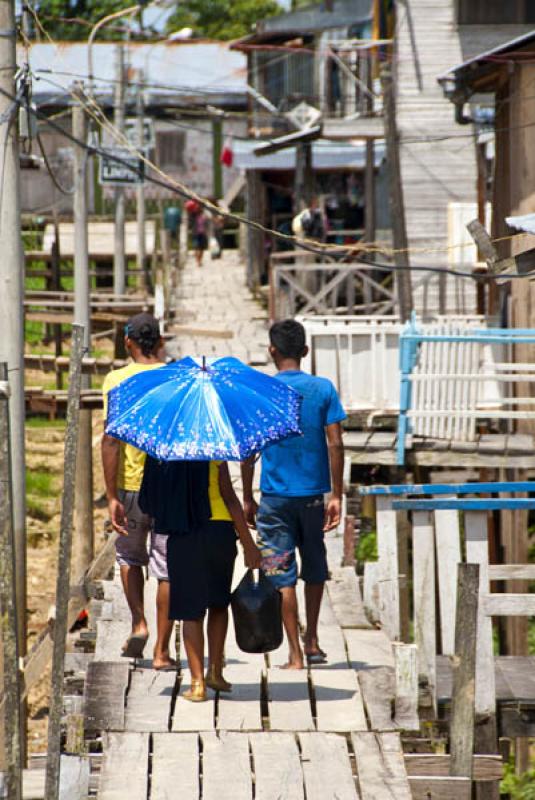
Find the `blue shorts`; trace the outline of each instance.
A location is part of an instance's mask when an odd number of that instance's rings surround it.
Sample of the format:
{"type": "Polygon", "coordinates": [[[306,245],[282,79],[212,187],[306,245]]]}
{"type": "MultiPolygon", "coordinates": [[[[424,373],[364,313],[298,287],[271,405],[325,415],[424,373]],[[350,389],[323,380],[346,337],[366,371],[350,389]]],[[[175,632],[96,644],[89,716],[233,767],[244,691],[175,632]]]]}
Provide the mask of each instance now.
{"type": "Polygon", "coordinates": [[[258,545],[262,553],[262,568],[277,588],[295,586],[298,576],[295,550],[299,549],[301,560],[301,578],[307,583],[322,583],[328,579],[328,570],[323,528],[324,524],[324,495],[301,497],[284,497],[263,495],[260,504],[257,515],[258,545]]]}

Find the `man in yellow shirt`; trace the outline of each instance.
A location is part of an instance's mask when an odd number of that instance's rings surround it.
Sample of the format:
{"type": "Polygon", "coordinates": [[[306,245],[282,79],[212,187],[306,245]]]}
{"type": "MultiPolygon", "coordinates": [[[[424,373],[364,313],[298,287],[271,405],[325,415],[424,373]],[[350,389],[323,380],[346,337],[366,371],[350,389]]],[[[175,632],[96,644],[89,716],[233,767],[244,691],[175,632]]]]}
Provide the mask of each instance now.
{"type": "MultiPolygon", "coordinates": [[[[116,544],[116,555],[125,594],[132,616],[132,631],[123,648],[123,656],[141,658],[148,636],[148,630],[144,607],[144,580],[143,567],[148,565],[151,572],[158,580],[157,603],[157,639],[153,655],[153,667],[157,669],[172,667],[173,663],[169,656],[169,642],[173,624],[168,618],[169,602],[169,585],[166,565],[165,552],[158,552],[162,545],[160,538],[151,534],[150,559],[147,547],[147,540],[150,530],[150,518],[140,510],[138,500],[145,463],[145,453],[104,434],[101,447],[104,476],[110,516],[112,526],[120,535],[116,544]]],[[[125,367],[111,372],[107,375],[103,385],[104,419],[107,415],[107,393],[124,380],[141,371],[161,367],[160,353],[163,347],[158,321],[150,314],[142,313],[131,318],[125,328],[125,344],[133,362],[125,367]]]]}

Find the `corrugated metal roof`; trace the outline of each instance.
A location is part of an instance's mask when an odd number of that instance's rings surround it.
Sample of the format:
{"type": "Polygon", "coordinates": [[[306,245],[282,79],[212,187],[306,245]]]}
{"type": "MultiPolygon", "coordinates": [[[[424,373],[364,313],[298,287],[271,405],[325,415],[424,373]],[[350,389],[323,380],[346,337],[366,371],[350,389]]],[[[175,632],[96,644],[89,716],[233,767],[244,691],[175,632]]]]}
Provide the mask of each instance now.
{"type": "Polygon", "coordinates": [[[462,72],[467,71],[475,75],[476,69],[481,66],[496,66],[492,64],[492,57],[512,51],[525,46],[535,41],[535,29],[505,42],[493,48],[479,54],[453,67],[437,77],[438,82],[454,79],[457,80],[462,72]]]}
{"type": "MultiPolygon", "coordinates": [[[[362,143],[354,143],[324,140],[319,140],[312,143],[312,164],[314,169],[364,169],[366,161],[366,145],[362,143]]],[[[293,170],[295,166],[295,149],[282,150],[266,156],[257,156],[253,151],[263,143],[259,140],[251,140],[247,141],[235,140],[233,144],[233,151],[234,157],[233,164],[236,168],[255,170],[293,170]]],[[[379,166],[384,158],[384,143],[376,143],[374,152],[375,156],[375,166],[379,166]]]]}
{"type": "MultiPolygon", "coordinates": [[[[245,100],[246,84],[246,59],[240,52],[232,51],[226,43],[216,42],[161,42],[157,43],[130,43],[126,50],[126,59],[135,85],[137,70],[142,70],[148,94],[168,101],[175,97],[198,95],[207,98],[207,102],[214,102],[214,98],[225,97],[230,101],[245,100]]],[[[35,77],[34,86],[34,98],[38,104],[45,98],[51,100],[64,95],[76,80],[88,81],[88,49],[86,43],[61,42],[56,45],[46,43],[33,45],[29,54],[30,66],[35,77]]],[[[93,45],[94,81],[96,95],[105,99],[113,97],[115,74],[116,42],[98,42],[93,45]]],[[[18,53],[19,64],[24,58],[24,51],[21,47],[18,53]]]]}

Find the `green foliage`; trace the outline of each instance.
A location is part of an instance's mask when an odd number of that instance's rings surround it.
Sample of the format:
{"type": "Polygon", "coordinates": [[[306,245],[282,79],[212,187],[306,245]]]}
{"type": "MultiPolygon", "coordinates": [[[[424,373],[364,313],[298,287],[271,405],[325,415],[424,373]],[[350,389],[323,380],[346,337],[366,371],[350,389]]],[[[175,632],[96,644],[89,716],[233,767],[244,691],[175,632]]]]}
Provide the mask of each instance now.
{"type": "Polygon", "coordinates": [[[513,760],[510,760],[505,766],[505,774],[500,786],[500,793],[509,795],[512,800],[535,800],[535,769],[531,769],[524,773],[517,776],[515,773],[513,760]]]}
{"type": "Polygon", "coordinates": [[[65,429],[66,421],[62,418],[58,418],[51,420],[47,417],[41,416],[26,417],[26,427],[32,429],[44,429],[48,428],[61,429],[65,429]]]}
{"type": "Polygon", "coordinates": [[[171,33],[185,27],[191,27],[196,35],[214,39],[229,40],[239,38],[251,32],[253,26],[257,21],[281,13],[282,9],[275,0],[184,0],[177,5],[175,11],[167,23],[167,31],[171,33]]]}
{"type": "Polygon", "coordinates": [[[375,530],[374,530],[361,534],[355,551],[355,555],[358,562],[369,561],[375,561],[378,559],[377,546],[377,535],[375,530]]]}
{"type": "MultiPolygon", "coordinates": [[[[71,2],[67,0],[39,0],[35,5],[38,16],[47,33],[54,39],[69,41],[86,40],[93,25],[102,18],[110,14],[133,5],[129,0],[75,0],[71,2]]],[[[117,40],[123,37],[122,31],[123,25],[120,19],[116,24],[112,23],[106,25],[98,35],[98,39],[117,40]]],[[[32,25],[36,28],[35,22],[32,18],[32,25]]]]}
{"type": "Polygon", "coordinates": [[[44,470],[28,469],[26,471],[26,487],[27,493],[41,497],[51,497],[53,488],[53,475],[49,472],[44,470]]]}

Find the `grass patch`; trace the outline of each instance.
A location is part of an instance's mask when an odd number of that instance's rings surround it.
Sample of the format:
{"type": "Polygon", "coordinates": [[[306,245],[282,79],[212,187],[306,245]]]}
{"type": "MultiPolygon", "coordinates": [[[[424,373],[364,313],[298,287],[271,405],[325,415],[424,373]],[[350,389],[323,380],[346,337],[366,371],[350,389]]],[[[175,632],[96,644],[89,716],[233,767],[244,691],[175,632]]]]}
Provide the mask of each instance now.
{"type": "Polygon", "coordinates": [[[47,417],[42,416],[33,416],[26,419],[26,427],[33,429],[44,429],[48,428],[59,429],[65,429],[66,423],[65,419],[59,418],[51,420],[47,417]]]}
{"type": "MultiPolygon", "coordinates": [[[[28,515],[35,520],[46,523],[49,522],[53,515],[50,513],[49,509],[42,504],[37,497],[29,495],[26,501],[27,511],[28,515]]],[[[34,547],[37,540],[34,540],[34,547]]]]}
{"type": "Polygon", "coordinates": [[[53,495],[54,483],[54,477],[50,472],[42,470],[34,470],[26,469],[26,486],[27,494],[36,496],[49,498],[53,495]]]}

